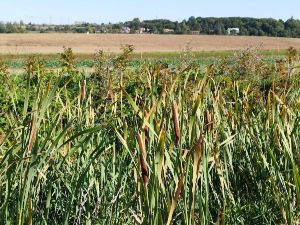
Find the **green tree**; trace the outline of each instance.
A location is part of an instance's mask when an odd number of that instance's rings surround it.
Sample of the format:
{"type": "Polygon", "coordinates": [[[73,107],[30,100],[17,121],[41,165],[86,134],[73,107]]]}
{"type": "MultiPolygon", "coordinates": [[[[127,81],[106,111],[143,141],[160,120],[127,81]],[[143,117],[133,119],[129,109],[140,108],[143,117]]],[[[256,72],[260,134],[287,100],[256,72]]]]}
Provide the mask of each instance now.
{"type": "Polygon", "coordinates": [[[6,27],[4,23],[0,22],[0,33],[6,33],[6,27]]]}
{"type": "Polygon", "coordinates": [[[93,26],[89,25],[88,26],[87,32],[88,31],[90,33],[95,33],[95,28],[93,26]]]}
{"type": "Polygon", "coordinates": [[[174,30],[176,34],[182,34],[182,32],[183,34],[182,29],[179,23],[176,21],[175,24],[175,29],[174,30]]]}
{"type": "Polygon", "coordinates": [[[181,24],[181,29],[183,34],[184,34],[188,33],[190,29],[189,28],[185,20],[183,20],[181,24]]]}
{"type": "Polygon", "coordinates": [[[131,23],[130,26],[130,28],[134,31],[139,29],[141,25],[141,22],[139,18],[134,18],[131,23]]]}
{"type": "Polygon", "coordinates": [[[201,28],[199,23],[195,17],[190,17],[188,20],[187,25],[189,26],[190,30],[193,30],[200,31],[200,27],[201,28]]]}
{"type": "Polygon", "coordinates": [[[6,26],[6,32],[9,33],[18,33],[18,28],[16,24],[14,23],[15,24],[11,23],[7,23],[6,26]]]}

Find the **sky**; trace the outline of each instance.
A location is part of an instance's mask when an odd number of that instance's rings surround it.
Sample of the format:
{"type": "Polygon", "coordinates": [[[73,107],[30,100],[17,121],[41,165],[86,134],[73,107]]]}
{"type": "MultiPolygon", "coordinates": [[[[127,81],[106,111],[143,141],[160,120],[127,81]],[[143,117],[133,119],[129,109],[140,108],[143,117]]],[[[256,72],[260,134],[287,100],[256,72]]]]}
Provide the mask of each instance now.
{"type": "Polygon", "coordinates": [[[300,18],[300,0],[0,0],[0,9],[1,7],[0,21],[20,21],[36,23],[69,24],[76,22],[94,22],[98,23],[119,22],[124,22],[137,17],[142,20],[149,19],[166,19],[182,21],[183,19],[187,19],[191,16],[199,17],[228,17],[235,16],[248,17],[281,19],[286,20],[291,17],[300,18]]]}

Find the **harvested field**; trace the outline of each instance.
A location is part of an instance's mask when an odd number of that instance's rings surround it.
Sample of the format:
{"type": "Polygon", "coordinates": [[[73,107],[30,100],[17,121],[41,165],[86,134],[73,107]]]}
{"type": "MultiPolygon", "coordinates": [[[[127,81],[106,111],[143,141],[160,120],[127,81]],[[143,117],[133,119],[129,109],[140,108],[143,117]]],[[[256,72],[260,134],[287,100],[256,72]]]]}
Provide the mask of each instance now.
{"type": "Polygon", "coordinates": [[[187,47],[187,46],[194,51],[223,51],[240,49],[251,46],[261,46],[262,49],[285,49],[291,46],[296,48],[300,48],[300,38],[285,38],[263,37],[229,36],[212,36],[202,35],[198,36],[188,35],[159,35],[119,34],[61,34],[0,34],[0,54],[15,54],[38,53],[48,54],[61,52],[62,46],[71,47],[75,53],[92,53],[100,49],[110,52],[119,52],[121,46],[127,44],[134,45],[137,52],[174,52],[181,51],[187,47]]]}

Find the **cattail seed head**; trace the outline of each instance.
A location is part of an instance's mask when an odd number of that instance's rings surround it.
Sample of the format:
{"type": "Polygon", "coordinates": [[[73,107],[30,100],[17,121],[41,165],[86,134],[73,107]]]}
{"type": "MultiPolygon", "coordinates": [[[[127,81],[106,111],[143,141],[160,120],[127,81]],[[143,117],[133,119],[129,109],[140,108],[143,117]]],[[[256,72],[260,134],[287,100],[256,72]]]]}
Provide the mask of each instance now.
{"type": "Polygon", "coordinates": [[[140,134],[138,134],[137,137],[137,139],[139,147],[141,153],[140,157],[140,161],[142,176],[145,187],[147,185],[148,181],[149,178],[147,177],[149,176],[148,173],[148,169],[146,161],[146,157],[147,157],[145,148],[143,143],[142,138],[140,134]]]}
{"type": "MultiPolygon", "coordinates": [[[[145,144],[147,145],[149,142],[150,134],[149,133],[149,129],[148,125],[146,125],[143,130],[145,134],[145,144]]],[[[144,116],[145,118],[148,117],[148,114],[147,110],[144,110],[144,116]]]]}
{"type": "Polygon", "coordinates": [[[33,115],[31,123],[31,129],[30,136],[28,144],[28,152],[30,153],[32,152],[33,144],[35,143],[37,132],[37,124],[36,111],[33,115]]]}
{"type": "Polygon", "coordinates": [[[86,80],[82,80],[81,85],[81,96],[82,100],[84,100],[86,96],[86,80]]]}
{"type": "Polygon", "coordinates": [[[208,109],[205,114],[206,122],[207,131],[210,132],[211,131],[213,127],[213,123],[211,117],[211,115],[208,109]]]}
{"type": "Polygon", "coordinates": [[[175,141],[176,145],[178,145],[180,140],[180,129],[179,124],[178,107],[176,101],[174,100],[172,105],[173,119],[174,126],[175,132],[175,141]]]}

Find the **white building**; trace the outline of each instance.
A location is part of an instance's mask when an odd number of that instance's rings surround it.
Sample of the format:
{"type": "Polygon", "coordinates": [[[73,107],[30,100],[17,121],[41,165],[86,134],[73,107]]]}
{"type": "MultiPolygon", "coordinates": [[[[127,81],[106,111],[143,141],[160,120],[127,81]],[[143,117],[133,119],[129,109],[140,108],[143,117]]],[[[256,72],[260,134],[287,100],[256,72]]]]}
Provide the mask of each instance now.
{"type": "Polygon", "coordinates": [[[163,32],[166,33],[174,33],[174,29],[163,29],[163,32]]]}
{"type": "Polygon", "coordinates": [[[151,29],[142,27],[137,30],[135,32],[139,34],[147,34],[151,31],[149,30],[151,29]]]}
{"type": "Polygon", "coordinates": [[[228,28],[227,31],[228,35],[238,35],[240,33],[240,29],[238,28],[228,28]]]}
{"type": "Polygon", "coordinates": [[[128,34],[132,31],[131,30],[130,28],[125,26],[126,27],[122,27],[121,29],[121,33],[125,33],[128,34]]]}

